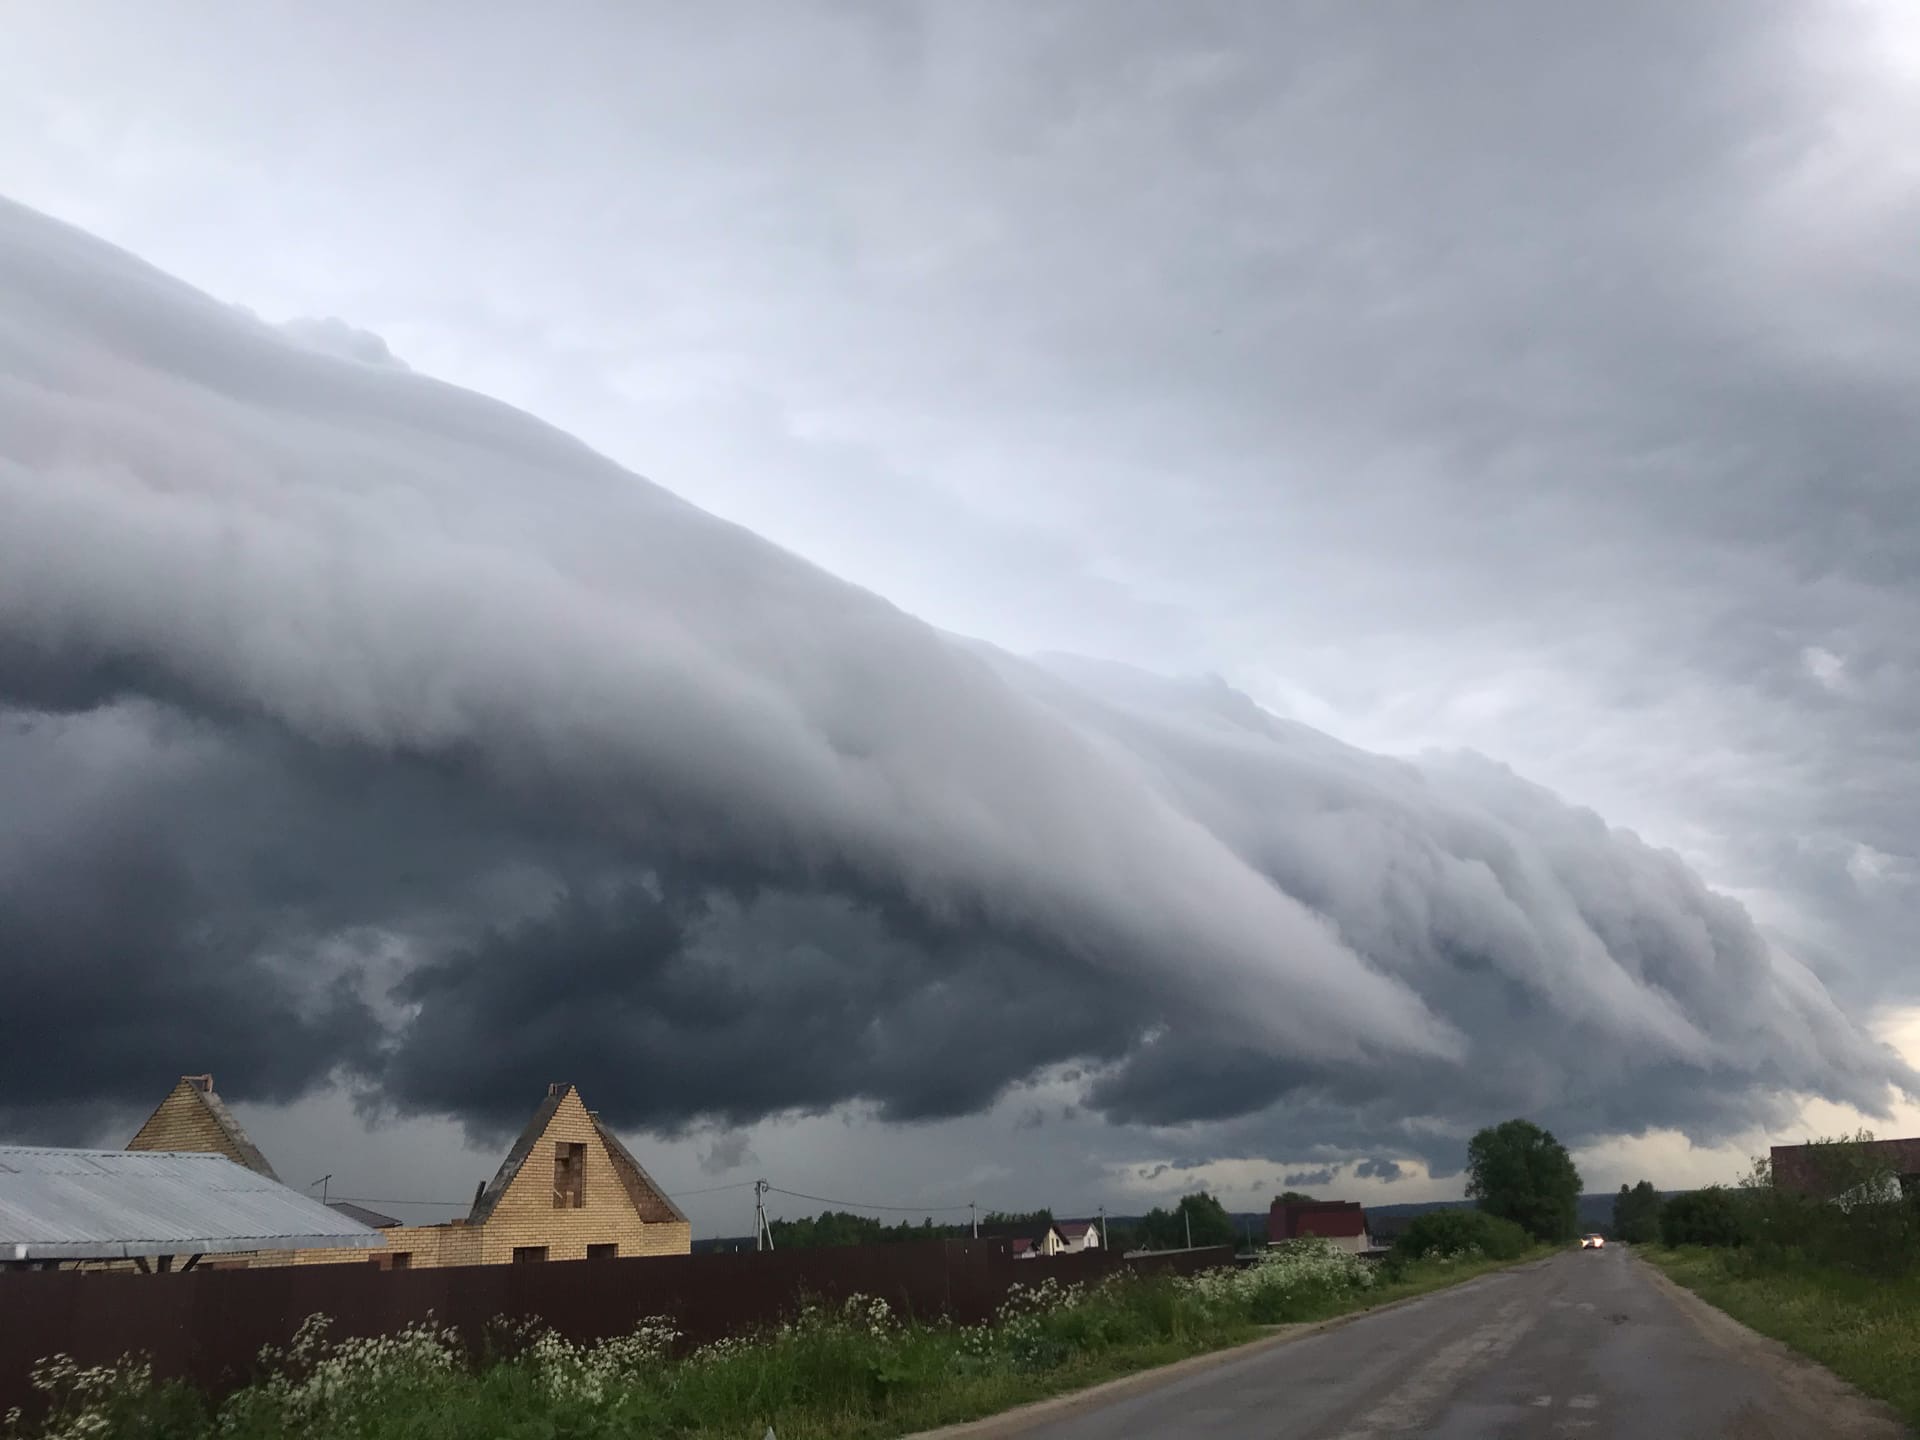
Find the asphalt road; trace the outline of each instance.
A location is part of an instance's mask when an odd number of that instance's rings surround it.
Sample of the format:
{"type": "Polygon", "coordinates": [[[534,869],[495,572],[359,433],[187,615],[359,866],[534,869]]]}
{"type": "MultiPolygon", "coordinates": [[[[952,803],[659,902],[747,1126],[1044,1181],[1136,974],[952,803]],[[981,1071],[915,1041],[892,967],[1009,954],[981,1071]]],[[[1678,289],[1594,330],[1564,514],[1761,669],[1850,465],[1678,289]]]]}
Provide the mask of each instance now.
{"type": "Polygon", "coordinates": [[[1032,1440],[1117,1440],[1121,1437],[1346,1440],[1415,1435],[1435,1440],[1492,1440],[1496,1437],[1596,1440],[1793,1440],[1905,1436],[1907,1431],[1825,1371],[1744,1330],[1617,1248],[1564,1255],[1476,1281],[1133,1392],[1080,1404],[1002,1431],[1032,1440]]]}

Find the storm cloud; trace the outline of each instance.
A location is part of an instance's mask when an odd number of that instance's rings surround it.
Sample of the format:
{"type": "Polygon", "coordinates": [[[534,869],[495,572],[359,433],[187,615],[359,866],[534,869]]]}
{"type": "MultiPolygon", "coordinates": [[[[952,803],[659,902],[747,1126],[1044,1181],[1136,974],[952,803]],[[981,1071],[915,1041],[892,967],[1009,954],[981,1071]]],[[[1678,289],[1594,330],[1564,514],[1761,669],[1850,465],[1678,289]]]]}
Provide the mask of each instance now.
{"type": "Polygon", "coordinates": [[[285,1098],[343,1076],[377,1109],[450,1115],[487,1134],[513,1126],[547,1078],[577,1080],[614,1123],[665,1132],[865,1101],[896,1122],[972,1114],[1051,1066],[1080,1065],[1085,1103],[1122,1124],[1219,1122],[1253,1154],[1426,1154],[1487,1116],[1532,1112],[1570,1138],[1665,1126],[1712,1138],[1815,1094],[1874,1110],[1916,1077],[1837,1006],[1816,977],[1680,862],[1474,754],[1382,759],[1270,714],[1230,687],[1068,658],[1028,659],[948,634],[673,496],[514,409],[394,367],[318,350],[28,209],[0,202],[0,923],[14,991],[38,1002],[0,1017],[6,1123],[46,1134],[84,1107],[137,1104],[188,1050],[235,1097],[285,1098]],[[136,1034],[156,1014],[189,1028],[136,1034]],[[33,1020],[66,1000],[58,1033],[33,1020]]]}

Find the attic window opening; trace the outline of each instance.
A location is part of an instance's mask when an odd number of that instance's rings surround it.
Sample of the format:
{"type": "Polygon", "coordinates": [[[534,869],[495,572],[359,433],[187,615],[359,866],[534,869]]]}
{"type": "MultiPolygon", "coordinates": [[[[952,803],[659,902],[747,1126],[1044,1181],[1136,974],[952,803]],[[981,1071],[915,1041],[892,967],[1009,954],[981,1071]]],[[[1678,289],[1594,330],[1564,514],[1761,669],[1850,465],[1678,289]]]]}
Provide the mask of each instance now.
{"type": "Polygon", "coordinates": [[[554,1208],[584,1208],[585,1146],[584,1142],[558,1142],[555,1147],[554,1168],[554,1208]]]}

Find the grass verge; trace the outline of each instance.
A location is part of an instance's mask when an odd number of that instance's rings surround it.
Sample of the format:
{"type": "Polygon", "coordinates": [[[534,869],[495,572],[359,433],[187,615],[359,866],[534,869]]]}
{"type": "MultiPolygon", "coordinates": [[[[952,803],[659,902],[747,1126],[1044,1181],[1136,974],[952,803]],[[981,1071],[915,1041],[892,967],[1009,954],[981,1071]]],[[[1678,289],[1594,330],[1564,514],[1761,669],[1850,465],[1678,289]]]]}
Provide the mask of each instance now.
{"type": "Polygon", "coordinates": [[[215,1407],[180,1385],[154,1384],[136,1362],[85,1370],[57,1358],[42,1367],[47,1416],[0,1423],[0,1434],[62,1440],[458,1440],[480,1436],[538,1440],[612,1440],[637,1434],[683,1440],[740,1440],[772,1426],[782,1440],[873,1440],[988,1416],[1016,1406],[1258,1338],[1280,1324],[1321,1321],[1430,1292],[1515,1263],[1468,1257],[1419,1261],[1381,1273],[1325,1244],[1296,1242],[1257,1266],[1184,1277],[1122,1275],[1086,1289],[1047,1280],[1014,1291],[992,1323],[978,1326],[900,1324],[882,1302],[860,1298],[833,1307],[815,1306],[778,1329],[681,1353],[670,1325],[646,1321],[630,1335],[582,1346],[537,1329],[504,1330],[487,1363],[472,1366],[453,1335],[418,1326],[389,1336],[333,1341],[317,1316],[286,1351],[266,1356],[261,1379],[215,1407]]]}
{"type": "Polygon", "coordinates": [[[1669,1249],[1648,1245],[1635,1251],[1676,1281],[1753,1330],[1780,1341],[1820,1363],[1867,1394],[1891,1403],[1908,1423],[1920,1429],[1920,1278],[1893,1280],[1858,1275],[1789,1258],[1760,1259],[1742,1250],[1687,1247],[1669,1249]]]}

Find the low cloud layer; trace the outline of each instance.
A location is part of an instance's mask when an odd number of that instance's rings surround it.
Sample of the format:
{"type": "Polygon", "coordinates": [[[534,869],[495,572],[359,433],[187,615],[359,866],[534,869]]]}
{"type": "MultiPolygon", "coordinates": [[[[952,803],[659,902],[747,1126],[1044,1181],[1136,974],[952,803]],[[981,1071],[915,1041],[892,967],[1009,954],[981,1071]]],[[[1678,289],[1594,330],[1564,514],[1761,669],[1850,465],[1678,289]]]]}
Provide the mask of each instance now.
{"type": "Polygon", "coordinates": [[[1474,755],[1383,760],[1275,718],[1230,689],[1070,659],[1031,661],[948,636],[624,471],[524,414],[400,369],[322,353],[33,212],[0,202],[0,921],[15,995],[0,1022],[0,1124],[52,1136],[86,1115],[151,1100],[158,1079],[211,1066],[230,1096],[287,1099],[339,1074],[377,1109],[454,1115],[481,1132],[513,1125],[548,1078],[576,1079],[616,1123],[665,1131],[865,1100],[901,1122],[973,1113],[1049,1066],[1079,1065],[1086,1102],[1113,1121],[1155,1127],[1219,1121],[1253,1154],[1421,1155],[1485,1117],[1539,1113],[1572,1138],[1667,1125],[1707,1139],[1756,1122],[1804,1092],[1873,1109],[1915,1077],[1836,1007],[1818,981],[1678,862],[1474,755]]]}

